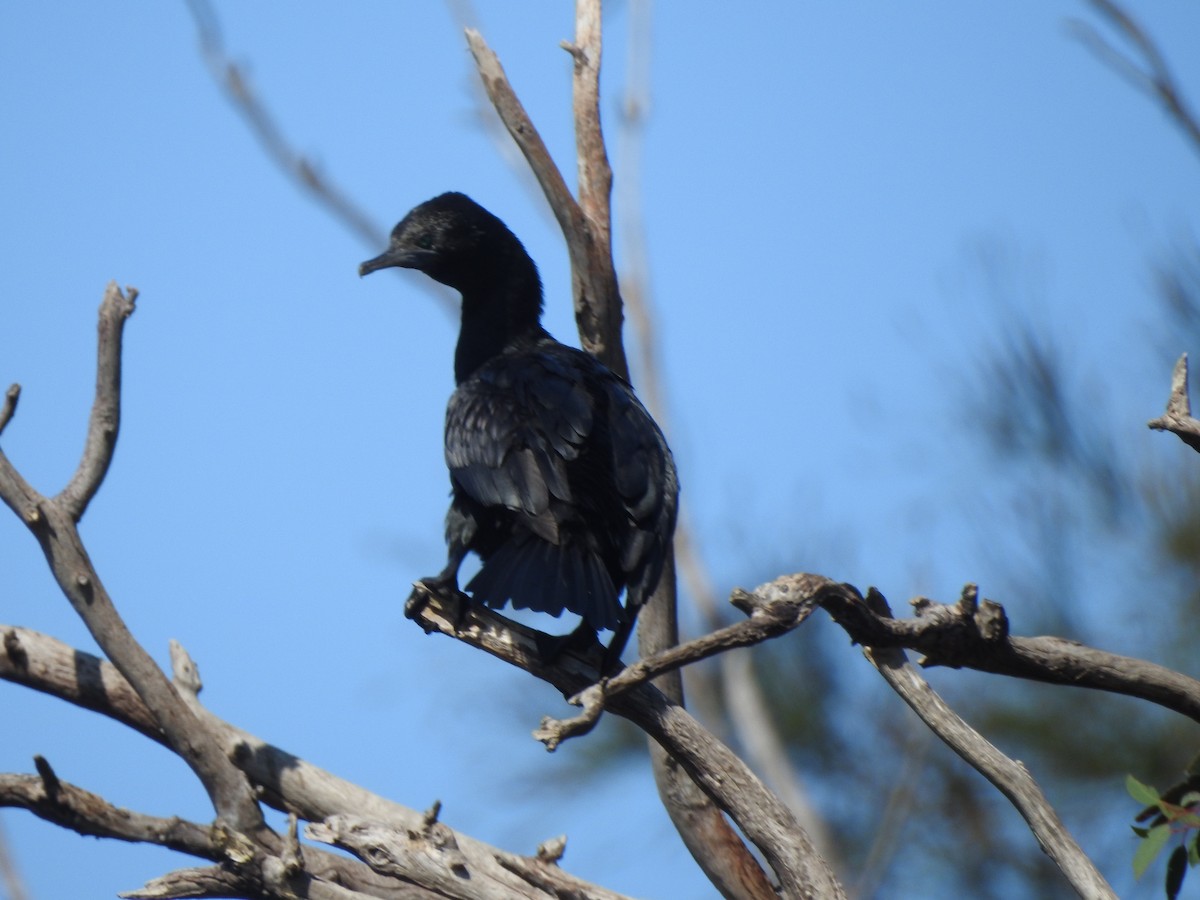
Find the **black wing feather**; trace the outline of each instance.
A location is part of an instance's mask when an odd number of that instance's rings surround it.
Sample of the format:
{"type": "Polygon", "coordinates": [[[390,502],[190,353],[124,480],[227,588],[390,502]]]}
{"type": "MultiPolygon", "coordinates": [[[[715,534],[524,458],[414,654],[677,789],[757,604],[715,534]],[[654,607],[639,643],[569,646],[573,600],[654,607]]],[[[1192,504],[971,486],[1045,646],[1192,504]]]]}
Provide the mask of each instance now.
{"type": "Polygon", "coordinates": [[[613,629],[631,617],[617,602],[621,589],[629,585],[628,605],[639,607],[657,582],[666,545],[674,528],[676,491],[674,469],[664,437],[627,384],[589,355],[545,338],[533,346],[517,347],[490,360],[457,388],[447,410],[445,453],[457,505],[481,525],[473,546],[485,564],[468,586],[478,601],[497,607],[506,602],[558,615],[564,607],[581,614],[592,627],[613,629]]]}

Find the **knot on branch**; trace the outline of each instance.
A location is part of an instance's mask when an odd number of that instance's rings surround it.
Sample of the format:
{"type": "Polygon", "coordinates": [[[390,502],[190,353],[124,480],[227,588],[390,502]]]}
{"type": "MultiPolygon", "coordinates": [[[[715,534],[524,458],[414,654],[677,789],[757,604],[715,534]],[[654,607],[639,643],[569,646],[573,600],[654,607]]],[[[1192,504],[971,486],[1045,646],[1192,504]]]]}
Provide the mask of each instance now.
{"type": "Polygon", "coordinates": [[[211,838],[213,845],[219,849],[224,857],[236,865],[244,865],[253,860],[257,852],[256,844],[246,836],[217,821],[211,828],[211,838]]]}
{"type": "Polygon", "coordinates": [[[349,814],[336,814],[319,823],[309,823],[304,832],[312,840],[340,847],[353,853],[379,874],[411,878],[413,872],[448,871],[461,880],[470,877],[466,857],[460,849],[452,830],[431,816],[432,810],[423,817],[420,828],[398,829],[349,814]]]}
{"type": "Polygon", "coordinates": [[[750,593],[737,587],[732,591],[730,602],[743,613],[754,618],[775,623],[796,625],[809,615],[814,607],[819,604],[821,595],[827,591],[845,587],[823,576],[806,573],[797,573],[782,576],[759,586],[750,593]]]}
{"type": "Polygon", "coordinates": [[[26,671],[29,666],[28,655],[21,643],[20,638],[14,629],[9,628],[4,631],[3,644],[3,650],[15,670],[26,671]]]}
{"type": "Polygon", "coordinates": [[[911,601],[920,637],[919,648],[926,656],[918,662],[925,667],[940,665],[959,667],[965,655],[976,656],[981,644],[993,648],[1003,644],[1009,636],[1009,625],[1006,613],[1000,604],[990,600],[978,601],[978,587],[971,582],[964,586],[959,600],[953,604],[941,604],[920,596],[911,601]]]}
{"type": "Polygon", "coordinates": [[[57,801],[61,788],[61,782],[48,761],[42,755],[34,755],[34,762],[35,768],[40,778],[47,799],[51,801],[57,801]]]}
{"type": "Polygon", "coordinates": [[[854,643],[874,648],[903,647],[916,649],[925,655],[920,661],[921,666],[977,666],[981,658],[992,656],[1006,648],[1009,635],[1009,623],[1003,606],[991,600],[979,601],[977,585],[965,585],[960,598],[955,604],[941,604],[922,596],[911,601],[916,618],[907,620],[893,618],[884,596],[872,587],[865,598],[850,585],[831,585],[822,589],[818,602],[849,635],[854,643]]]}
{"type": "Polygon", "coordinates": [[[563,834],[545,841],[538,845],[537,849],[536,858],[539,862],[549,865],[557,865],[564,855],[567,841],[567,836],[563,834]]]}

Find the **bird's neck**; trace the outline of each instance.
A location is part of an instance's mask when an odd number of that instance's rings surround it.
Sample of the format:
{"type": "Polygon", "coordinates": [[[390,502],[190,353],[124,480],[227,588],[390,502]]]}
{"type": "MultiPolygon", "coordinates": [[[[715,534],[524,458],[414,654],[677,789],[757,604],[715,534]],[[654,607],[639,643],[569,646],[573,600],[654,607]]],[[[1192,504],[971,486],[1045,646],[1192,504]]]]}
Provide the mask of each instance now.
{"type": "Polygon", "coordinates": [[[518,277],[511,272],[506,278],[488,279],[478,287],[463,289],[462,294],[462,316],[460,333],[455,356],[455,383],[462,383],[479,367],[514,343],[525,338],[536,339],[542,332],[540,318],[542,300],[540,283],[535,269],[518,277]]]}

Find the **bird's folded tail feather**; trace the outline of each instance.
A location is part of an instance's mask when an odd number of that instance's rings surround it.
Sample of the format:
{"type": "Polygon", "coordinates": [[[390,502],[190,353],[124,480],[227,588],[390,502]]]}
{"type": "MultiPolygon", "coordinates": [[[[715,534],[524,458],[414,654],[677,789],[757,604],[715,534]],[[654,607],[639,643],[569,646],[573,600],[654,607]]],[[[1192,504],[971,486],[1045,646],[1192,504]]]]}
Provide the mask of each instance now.
{"type": "Polygon", "coordinates": [[[618,593],[601,559],[585,547],[571,544],[552,544],[528,533],[523,538],[508,541],[490,555],[480,570],[466,586],[474,601],[495,609],[503,608],[509,601],[515,609],[529,609],[558,617],[568,607],[578,612],[589,626],[597,630],[615,630],[627,616],[618,599],[618,593]]]}

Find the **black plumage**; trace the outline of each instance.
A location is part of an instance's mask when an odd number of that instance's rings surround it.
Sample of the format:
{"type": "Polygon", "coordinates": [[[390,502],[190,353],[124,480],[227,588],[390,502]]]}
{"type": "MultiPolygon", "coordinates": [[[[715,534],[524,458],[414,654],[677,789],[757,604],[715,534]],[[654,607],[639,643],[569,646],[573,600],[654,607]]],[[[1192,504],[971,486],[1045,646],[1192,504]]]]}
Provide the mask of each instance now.
{"type": "Polygon", "coordinates": [[[416,207],[394,228],[387,251],[360,266],[360,275],[394,266],[418,269],[462,294],[461,328],[455,356],[456,388],[447,406],[444,453],[452,484],[452,502],[446,518],[447,566],[434,581],[456,591],[459,566],[469,550],[481,557],[483,567],[466,586],[474,601],[497,609],[507,604],[559,616],[565,608],[582,616],[581,629],[614,631],[606,663],[617,662],[638,611],[657,587],[675,527],[678,487],[672,455],[660,430],[627,383],[586,352],[560,344],[541,327],[542,287],[534,262],[503,222],[461,193],[446,193],[416,207]]]}

